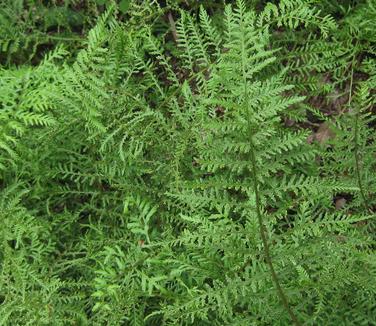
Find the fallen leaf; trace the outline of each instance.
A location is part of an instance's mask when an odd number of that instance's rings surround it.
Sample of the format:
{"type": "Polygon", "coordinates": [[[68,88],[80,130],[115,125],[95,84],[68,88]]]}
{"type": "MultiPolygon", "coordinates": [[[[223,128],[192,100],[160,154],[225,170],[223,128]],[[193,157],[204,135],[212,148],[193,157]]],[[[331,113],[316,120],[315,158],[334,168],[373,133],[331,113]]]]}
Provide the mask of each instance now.
{"type": "Polygon", "coordinates": [[[290,127],[294,126],[296,122],[294,120],[287,118],[285,120],[285,125],[286,127],[290,127]]]}
{"type": "Polygon", "coordinates": [[[307,142],[308,144],[312,144],[315,139],[315,135],[313,134],[309,135],[307,138],[307,142]]]}
{"type": "Polygon", "coordinates": [[[345,198],[338,198],[335,203],[335,206],[336,210],[341,210],[343,207],[344,209],[344,207],[346,203],[347,202],[345,198]]]}
{"type": "Polygon", "coordinates": [[[139,239],[138,244],[141,248],[144,246],[145,242],[144,240],[140,240],[139,239]]]}
{"type": "Polygon", "coordinates": [[[336,135],[332,129],[331,131],[329,124],[325,122],[321,124],[318,130],[315,134],[315,139],[321,144],[323,144],[329,140],[334,139],[336,135]]]}

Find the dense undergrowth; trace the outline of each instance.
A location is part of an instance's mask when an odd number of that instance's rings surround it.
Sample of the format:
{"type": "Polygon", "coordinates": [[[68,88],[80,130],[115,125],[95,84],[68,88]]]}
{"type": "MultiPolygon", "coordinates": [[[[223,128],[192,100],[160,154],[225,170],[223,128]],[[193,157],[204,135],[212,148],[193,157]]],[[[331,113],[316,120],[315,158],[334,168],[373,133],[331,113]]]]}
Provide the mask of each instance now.
{"type": "Polygon", "coordinates": [[[323,0],[239,1],[167,1],[77,1],[1,0],[0,19],[0,325],[376,325],[375,176],[376,1],[323,0]]]}

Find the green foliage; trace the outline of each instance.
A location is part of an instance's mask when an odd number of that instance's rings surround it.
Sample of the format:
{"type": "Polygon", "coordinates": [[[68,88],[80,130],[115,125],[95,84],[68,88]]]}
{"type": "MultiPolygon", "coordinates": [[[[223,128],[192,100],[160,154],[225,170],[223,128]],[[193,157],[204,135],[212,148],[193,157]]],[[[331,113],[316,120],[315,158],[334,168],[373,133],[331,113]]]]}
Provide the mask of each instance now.
{"type": "Polygon", "coordinates": [[[1,37],[0,100],[0,325],[291,325],[372,325],[376,314],[374,211],[376,205],[374,117],[376,75],[374,55],[375,37],[372,26],[376,5],[370,0],[356,4],[352,1],[237,1],[235,5],[217,5],[209,0],[201,9],[189,1],[91,1],[53,1],[49,5],[35,0],[8,2],[0,12],[1,37]],[[44,10],[42,16],[25,21],[37,5],[44,10]],[[47,54],[38,48],[42,43],[54,49],[47,54]]]}

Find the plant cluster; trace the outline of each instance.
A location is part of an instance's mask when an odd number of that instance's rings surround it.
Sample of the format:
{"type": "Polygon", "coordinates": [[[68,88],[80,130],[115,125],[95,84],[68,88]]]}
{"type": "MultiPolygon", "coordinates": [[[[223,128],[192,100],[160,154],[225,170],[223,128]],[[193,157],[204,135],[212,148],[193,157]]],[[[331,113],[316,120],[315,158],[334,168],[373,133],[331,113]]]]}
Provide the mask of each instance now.
{"type": "Polygon", "coordinates": [[[208,0],[201,7],[194,1],[74,1],[2,0],[0,20],[0,325],[326,325],[373,325],[376,321],[376,274],[375,231],[376,187],[375,160],[376,18],[376,1],[239,0],[226,4],[208,0]]]}

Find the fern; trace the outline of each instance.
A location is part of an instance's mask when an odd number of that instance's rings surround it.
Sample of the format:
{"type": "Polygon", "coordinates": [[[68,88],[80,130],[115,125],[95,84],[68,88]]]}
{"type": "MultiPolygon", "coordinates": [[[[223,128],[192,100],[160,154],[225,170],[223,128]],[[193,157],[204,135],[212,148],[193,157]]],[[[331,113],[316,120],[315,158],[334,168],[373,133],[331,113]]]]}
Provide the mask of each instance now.
{"type": "Polygon", "coordinates": [[[154,0],[122,2],[64,1],[41,6],[45,16],[23,21],[37,1],[7,3],[0,13],[3,39],[0,74],[0,236],[0,325],[290,325],[373,325],[375,308],[374,217],[375,202],[374,161],[374,38],[372,26],[373,2],[333,1],[239,1],[230,6],[208,1],[201,7],[188,1],[170,0],[163,4],[154,0]],[[86,17],[78,29],[66,14],[73,9],[86,17]],[[56,47],[47,55],[42,45],[56,47]],[[100,12],[94,28],[85,33],[100,12]]]}

